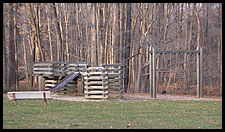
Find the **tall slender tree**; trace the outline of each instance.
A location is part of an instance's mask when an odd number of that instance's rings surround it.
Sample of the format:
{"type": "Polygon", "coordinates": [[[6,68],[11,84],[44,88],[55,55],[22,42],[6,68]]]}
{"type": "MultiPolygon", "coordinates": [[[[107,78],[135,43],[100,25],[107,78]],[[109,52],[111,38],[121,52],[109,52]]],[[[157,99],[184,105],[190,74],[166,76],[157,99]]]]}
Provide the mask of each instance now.
{"type": "MultiPolygon", "coordinates": [[[[125,61],[129,56],[130,58],[130,52],[131,36],[131,31],[130,33],[131,27],[131,6],[132,8],[131,3],[127,3],[127,17],[126,24],[127,22],[126,27],[127,25],[126,30],[126,35],[125,48],[126,46],[125,51],[125,61]]],[[[128,59],[125,63],[125,73],[124,77],[125,75],[124,79],[125,77],[124,84],[124,90],[126,93],[128,88],[129,74],[129,61],[128,59]]]]}
{"type": "Polygon", "coordinates": [[[15,14],[14,11],[14,5],[13,3],[9,3],[9,24],[8,24],[9,26],[8,31],[9,35],[8,39],[9,39],[8,43],[9,41],[9,52],[8,57],[9,55],[8,61],[9,59],[8,64],[7,66],[9,70],[8,79],[9,80],[11,81],[8,81],[9,90],[12,91],[17,89],[15,89],[16,87],[16,69],[15,64],[16,66],[15,57],[15,45],[14,45],[16,40],[13,39],[15,39],[14,34],[15,36],[14,31],[15,22],[14,19],[15,14]]]}

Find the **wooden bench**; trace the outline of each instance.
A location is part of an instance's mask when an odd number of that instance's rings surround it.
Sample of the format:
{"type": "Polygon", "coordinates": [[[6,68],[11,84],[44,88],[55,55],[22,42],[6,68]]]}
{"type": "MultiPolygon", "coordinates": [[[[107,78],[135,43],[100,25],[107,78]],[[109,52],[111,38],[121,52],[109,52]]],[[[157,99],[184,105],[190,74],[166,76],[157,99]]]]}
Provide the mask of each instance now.
{"type": "Polygon", "coordinates": [[[47,105],[47,99],[53,99],[50,94],[50,91],[23,91],[19,92],[9,92],[7,93],[9,100],[14,100],[16,105],[18,99],[19,100],[37,100],[35,99],[40,100],[44,100],[44,107],[48,106],[47,105]]]}

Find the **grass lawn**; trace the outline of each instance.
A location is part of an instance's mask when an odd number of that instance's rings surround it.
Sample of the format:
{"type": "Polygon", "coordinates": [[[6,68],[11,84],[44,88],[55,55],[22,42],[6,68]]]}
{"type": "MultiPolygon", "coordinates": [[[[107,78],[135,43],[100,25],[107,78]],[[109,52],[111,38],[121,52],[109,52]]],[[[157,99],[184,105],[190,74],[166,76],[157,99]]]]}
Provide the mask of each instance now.
{"type": "Polygon", "coordinates": [[[48,100],[47,108],[43,108],[43,100],[23,100],[17,101],[17,105],[15,105],[14,101],[9,101],[6,95],[3,95],[3,129],[14,128],[23,128],[27,129],[32,128],[42,128],[40,129],[49,128],[81,129],[85,128],[88,129],[97,128],[102,129],[118,128],[123,129],[150,128],[157,128],[161,129],[168,128],[177,129],[181,128],[212,129],[222,129],[222,102],[194,101],[173,101],[161,100],[137,101],[112,101],[90,102],[76,102],[57,100],[48,100]]]}

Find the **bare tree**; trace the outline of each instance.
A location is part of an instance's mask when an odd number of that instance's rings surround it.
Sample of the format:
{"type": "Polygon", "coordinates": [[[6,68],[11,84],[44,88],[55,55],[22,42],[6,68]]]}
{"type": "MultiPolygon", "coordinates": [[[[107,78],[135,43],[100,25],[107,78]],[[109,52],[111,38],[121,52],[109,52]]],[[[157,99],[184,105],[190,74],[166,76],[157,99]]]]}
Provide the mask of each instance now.
{"type": "Polygon", "coordinates": [[[94,4],[91,4],[91,13],[92,19],[91,23],[92,21],[91,30],[91,63],[95,65],[96,66],[98,65],[97,56],[97,30],[96,15],[96,4],[92,3],[94,4]]]}
{"type": "Polygon", "coordinates": [[[14,12],[14,4],[10,3],[9,4],[9,25],[8,23],[9,27],[8,30],[9,35],[8,40],[9,38],[9,55],[8,53],[9,57],[8,66],[7,66],[9,69],[8,80],[11,80],[8,83],[9,89],[10,91],[15,90],[16,86],[16,70],[15,53],[15,45],[14,45],[16,40],[15,39],[14,34],[15,36],[14,32],[14,28],[15,24],[14,17],[15,13],[14,12]]]}
{"type": "MultiPolygon", "coordinates": [[[[125,54],[125,58],[126,60],[129,56],[130,58],[130,51],[131,35],[131,31],[130,33],[131,25],[131,3],[127,3],[127,18],[126,23],[127,21],[126,27],[127,25],[126,30],[126,36],[125,47],[126,45],[125,54]]],[[[124,91],[127,92],[129,79],[129,61],[126,61],[125,64],[126,64],[125,67],[125,74],[124,72],[125,76],[125,79],[124,84],[125,82],[124,87],[124,91]]]]}
{"type": "MultiPolygon", "coordinates": [[[[148,92],[148,87],[149,81],[148,75],[149,46],[154,46],[159,50],[178,50],[182,49],[189,50],[194,50],[199,44],[203,49],[203,77],[206,93],[210,94],[213,91],[222,91],[222,19],[222,5],[218,3],[121,3],[46,3],[4,3],[3,6],[3,66],[3,77],[4,91],[17,90],[18,88],[16,83],[18,68],[25,67],[26,75],[29,79],[30,85],[34,86],[33,90],[41,90],[37,85],[42,85],[40,79],[32,77],[32,65],[34,62],[49,61],[65,61],[71,63],[89,62],[96,66],[101,63],[122,63],[125,67],[125,93],[135,87],[136,92],[148,92]]],[[[167,85],[168,89],[177,84],[180,77],[179,68],[189,74],[182,74],[184,87],[189,87],[195,78],[195,77],[188,73],[195,72],[196,66],[189,63],[185,63],[178,66],[175,72],[157,73],[159,85],[167,85]]],[[[164,66],[177,65],[182,61],[187,62],[194,61],[196,57],[185,54],[183,55],[170,55],[159,56],[157,60],[157,69],[164,66]]]]}
{"type": "Polygon", "coordinates": [[[220,2],[218,5],[219,6],[218,9],[218,60],[217,64],[218,62],[218,66],[219,76],[220,74],[219,79],[220,77],[219,82],[219,86],[220,94],[222,94],[222,6],[220,2]]]}
{"type": "Polygon", "coordinates": [[[58,61],[63,61],[63,45],[62,34],[61,29],[62,31],[60,22],[61,17],[60,13],[61,13],[59,10],[59,5],[55,3],[53,3],[53,8],[54,12],[53,14],[55,19],[57,36],[57,49],[58,61]]]}

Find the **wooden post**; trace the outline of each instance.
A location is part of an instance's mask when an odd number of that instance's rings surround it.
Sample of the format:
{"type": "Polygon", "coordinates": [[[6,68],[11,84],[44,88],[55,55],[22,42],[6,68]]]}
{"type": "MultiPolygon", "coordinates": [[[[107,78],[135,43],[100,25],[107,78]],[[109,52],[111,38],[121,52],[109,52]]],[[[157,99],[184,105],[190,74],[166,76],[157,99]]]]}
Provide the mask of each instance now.
{"type": "Polygon", "coordinates": [[[43,93],[44,101],[44,107],[47,107],[47,102],[46,95],[47,94],[43,93]]]}
{"type": "Polygon", "coordinates": [[[156,87],[156,68],[155,70],[156,66],[156,52],[154,47],[152,47],[152,80],[153,94],[153,98],[156,98],[156,92],[157,94],[156,87]]]}
{"type": "Polygon", "coordinates": [[[199,52],[197,54],[197,70],[196,68],[197,72],[197,96],[198,98],[202,98],[203,94],[202,96],[202,50],[200,46],[198,46],[197,49],[199,52]]]}
{"type": "Polygon", "coordinates": [[[120,86],[119,86],[120,88],[119,91],[120,89],[119,93],[119,97],[121,100],[123,96],[122,87],[122,77],[123,79],[122,74],[122,66],[118,66],[118,69],[120,69],[118,73],[120,73],[119,78],[120,78],[119,82],[120,86]]]}
{"type": "Polygon", "coordinates": [[[150,76],[149,74],[150,77],[149,78],[150,82],[149,87],[150,85],[149,94],[150,92],[150,97],[153,98],[152,87],[152,46],[150,46],[149,51],[149,70],[150,76]]]}
{"type": "Polygon", "coordinates": [[[15,106],[17,103],[17,99],[16,101],[15,93],[13,93],[13,99],[15,102],[15,106]]]}
{"type": "Polygon", "coordinates": [[[200,73],[199,78],[200,76],[200,85],[199,83],[200,87],[200,98],[204,97],[203,96],[203,92],[201,91],[203,91],[202,78],[202,70],[203,72],[202,68],[203,70],[202,65],[202,49],[199,45],[200,54],[199,52],[200,56],[199,60],[200,58],[199,62],[200,60],[199,64],[200,63],[199,69],[200,73]]]}
{"type": "Polygon", "coordinates": [[[124,96],[124,87],[125,81],[124,83],[125,79],[125,66],[123,64],[122,71],[122,80],[123,78],[122,83],[123,83],[122,86],[122,93],[124,96]]]}

